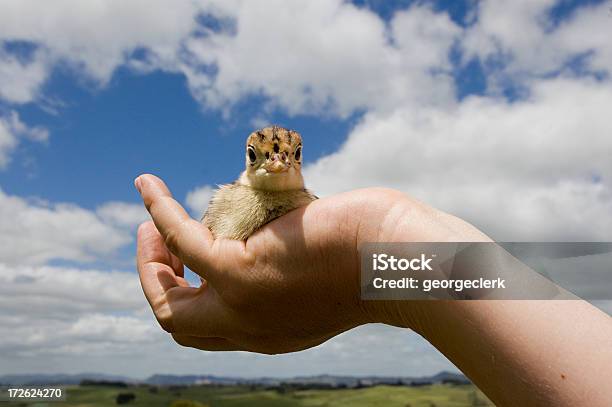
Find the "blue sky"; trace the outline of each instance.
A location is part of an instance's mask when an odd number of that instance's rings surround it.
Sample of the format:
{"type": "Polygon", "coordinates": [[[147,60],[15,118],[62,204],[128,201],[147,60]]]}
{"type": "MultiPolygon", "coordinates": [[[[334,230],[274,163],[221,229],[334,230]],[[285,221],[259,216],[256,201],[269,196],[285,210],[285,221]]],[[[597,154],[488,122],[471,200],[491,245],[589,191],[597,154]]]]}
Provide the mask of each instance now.
{"type": "MultiPolygon", "coordinates": [[[[113,74],[109,84],[102,87],[81,77],[75,68],[60,66],[53,68],[50,79],[44,84],[44,94],[55,106],[51,112],[45,104],[30,103],[13,108],[27,124],[45,126],[53,136],[49,143],[23,142],[15,153],[13,164],[0,173],[0,184],[5,192],[22,196],[36,196],[56,202],[69,201],[91,209],[108,200],[137,201],[130,181],[141,172],[153,172],[166,179],[181,200],[188,191],[198,185],[230,182],[242,171],[243,163],[241,152],[245,136],[253,130],[252,120],[262,109],[262,95],[252,95],[231,109],[231,117],[225,119],[221,111],[204,108],[193,99],[181,74],[157,72],[144,74],[120,67],[113,74]]],[[[306,162],[311,162],[338,149],[362,113],[358,110],[347,119],[315,114],[288,115],[281,109],[275,109],[267,115],[268,121],[297,129],[308,139],[306,162]]],[[[456,63],[453,67],[454,84],[459,98],[486,92],[486,80],[481,61],[475,58],[462,65],[458,61],[461,51],[454,49],[451,56],[456,63]]],[[[408,8],[413,1],[354,1],[356,5],[372,10],[388,21],[395,11],[408,8]]],[[[470,2],[454,2],[434,1],[433,8],[446,13],[457,23],[465,26],[470,2]]],[[[575,9],[585,3],[602,3],[597,1],[562,1],[549,12],[555,24],[570,16],[575,9]]],[[[26,58],[29,47],[9,41],[3,46],[26,58]]],[[[512,91],[513,83],[505,83],[507,93],[512,91]]],[[[0,105],[0,109],[10,109],[5,105],[0,105]]]]}
{"type": "MultiPolygon", "coordinates": [[[[69,201],[91,209],[108,200],[137,201],[130,181],[141,172],[153,172],[167,180],[177,197],[182,198],[197,185],[231,182],[243,168],[242,150],[245,137],[254,129],[251,120],[261,111],[262,95],[253,95],[232,108],[231,117],[225,119],[222,112],[204,108],[192,99],[182,74],[155,72],[143,75],[127,68],[119,68],[113,73],[110,83],[101,88],[81,77],[73,67],[57,66],[51,73],[51,77],[44,85],[44,95],[56,105],[51,112],[46,105],[31,103],[14,108],[27,124],[45,126],[53,136],[49,143],[23,142],[14,155],[14,163],[0,174],[0,184],[5,192],[22,196],[35,196],[54,201],[69,201]]],[[[288,115],[281,109],[276,109],[267,115],[269,122],[297,129],[308,139],[306,163],[338,150],[362,112],[357,111],[347,119],[315,114],[288,115]]],[[[455,66],[453,72],[458,95],[463,96],[485,92],[484,76],[479,62],[475,59],[465,66],[455,66]]],[[[371,9],[387,21],[395,11],[407,8],[414,2],[356,1],[355,5],[371,9]]],[[[456,23],[463,24],[469,8],[465,2],[439,2],[433,2],[435,9],[448,12],[456,23]]],[[[4,46],[25,58],[28,54],[29,47],[8,41],[4,46]]]]}
{"type": "MultiPolygon", "coordinates": [[[[203,109],[190,95],[183,77],[177,74],[155,72],[147,75],[138,74],[126,69],[119,69],[113,76],[110,84],[100,90],[77,82],[72,71],[55,72],[46,87],[49,97],[62,102],[56,112],[49,113],[36,105],[27,105],[17,110],[24,121],[47,127],[53,136],[49,143],[24,142],[14,156],[14,163],[0,174],[0,182],[6,192],[23,196],[35,195],[51,201],[69,201],[90,209],[107,200],[138,201],[131,181],[140,173],[151,172],[160,175],[171,185],[178,198],[182,199],[190,189],[204,183],[211,184],[231,182],[243,169],[243,151],[245,137],[254,129],[250,121],[260,109],[260,100],[255,96],[234,109],[230,118],[224,118],[221,112],[203,109]]],[[[336,150],[345,138],[355,118],[345,119],[305,116],[289,117],[281,112],[273,112],[269,121],[298,129],[309,139],[307,162],[336,150]]]]}
{"type": "Polygon", "coordinates": [[[0,340],[0,373],[53,370],[79,371],[86,362],[88,369],[141,376],[159,371],[285,375],[317,373],[382,374],[426,374],[453,367],[417,335],[378,326],[360,328],[312,351],[274,358],[243,354],[211,354],[176,348],[157,328],[140,293],[133,265],[135,228],[146,216],[131,182],[144,171],[159,174],[194,215],[202,211],[214,185],[232,181],[242,171],[245,137],[257,126],[273,123],[300,130],[305,140],[305,182],[321,196],[364,186],[386,186],[398,189],[470,221],[499,240],[610,240],[612,227],[612,181],[610,123],[605,118],[612,99],[611,15],[608,2],[548,0],[511,2],[436,1],[274,2],[251,2],[178,1],[170,11],[162,2],[132,2],[124,8],[108,3],[44,4],[28,1],[9,1],[0,5],[0,281],[6,301],[0,301],[0,337],[17,336],[24,340],[0,340]],[[394,346],[411,364],[398,364],[382,351],[394,346]],[[372,352],[358,351],[359,361],[351,355],[363,340],[372,352]],[[30,327],[17,326],[14,317],[31,321],[30,327]],[[24,288],[15,276],[32,282],[24,288]],[[157,365],[151,355],[165,355],[157,365]]]}

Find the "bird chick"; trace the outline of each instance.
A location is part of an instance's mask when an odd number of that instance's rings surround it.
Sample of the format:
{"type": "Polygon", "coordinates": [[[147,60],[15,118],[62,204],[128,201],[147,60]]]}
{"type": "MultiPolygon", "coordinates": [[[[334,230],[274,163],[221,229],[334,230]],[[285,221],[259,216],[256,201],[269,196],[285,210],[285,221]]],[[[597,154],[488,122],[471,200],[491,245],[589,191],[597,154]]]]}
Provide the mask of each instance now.
{"type": "Polygon", "coordinates": [[[302,140],[299,133],[277,126],[272,126],[250,133],[246,143],[246,169],[234,183],[220,186],[213,196],[202,221],[211,231],[215,238],[226,238],[238,240],[245,240],[262,226],[292,210],[306,205],[318,198],[304,188],[304,181],[301,173],[302,151],[302,140]]]}

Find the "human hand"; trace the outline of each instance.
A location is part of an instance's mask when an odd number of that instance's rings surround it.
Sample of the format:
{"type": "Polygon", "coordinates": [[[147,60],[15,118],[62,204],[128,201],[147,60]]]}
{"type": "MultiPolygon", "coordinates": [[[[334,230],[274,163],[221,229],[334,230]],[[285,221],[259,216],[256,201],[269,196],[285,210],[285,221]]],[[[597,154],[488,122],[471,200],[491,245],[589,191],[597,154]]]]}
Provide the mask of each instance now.
{"type": "Polygon", "coordinates": [[[318,200],[305,207],[295,210],[268,224],[249,238],[246,242],[223,239],[214,240],[209,230],[199,222],[189,217],[185,210],[174,200],[164,183],[154,175],[142,175],[135,182],[154,221],[142,224],[138,232],[138,269],[144,292],[160,324],[181,345],[208,350],[245,350],[271,354],[295,351],[314,346],[346,330],[368,322],[382,322],[415,328],[422,313],[420,302],[414,301],[408,313],[404,308],[400,313],[392,303],[360,301],[358,246],[367,241],[449,241],[484,240],[485,236],[465,222],[431,208],[396,191],[387,189],[368,189],[349,192],[318,200]],[[190,287],[183,276],[183,263],[203,278],[201,287],[190,287]]]}
{"type": "Polygon", "coordinates": [[[358,246],[365,242],[490,241],[488,237],[462,220],[431,208],[396,191],[385,189],[365,189],[324,198],[289,213],[266,225],[245,242],[212,238],[210,231],[199,222],[192,219],[174,199],[162,181],[152,175],[143,175],[135,182],[154,221],[142,224],[138,233],[138,269],[144,292],[160,324],[181,345],[207,350],[244,350],[271,354],[295,351],[314,346],[350,328],[369,322],[380,322],[414,329],[441,351],[498,405],[577,405],[588,399],[590,405],[609,405],[610,391],[605,385],[606,375],[590,375],[592,371],[609,371],[611,328],[610,317],[583,301],[360,301],[358,246]],[[201,276],[204,283],[199,287],[190,287],[184,278],[183,263],[201,276]]]}

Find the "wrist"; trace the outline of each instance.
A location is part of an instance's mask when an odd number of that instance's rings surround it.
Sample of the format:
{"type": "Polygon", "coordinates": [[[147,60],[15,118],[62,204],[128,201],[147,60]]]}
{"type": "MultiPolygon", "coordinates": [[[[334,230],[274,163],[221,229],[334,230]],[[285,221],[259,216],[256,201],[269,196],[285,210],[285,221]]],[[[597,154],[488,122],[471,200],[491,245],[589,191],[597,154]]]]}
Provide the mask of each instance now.
{"type": "MultiPolygon", "coordinates": [[[[435,210],[426,206],[396,190],[380,188],[370,190],[365,194],[359,194],[361,200],[357,206],[355,219],[359,219],[357,230],[357,235],[355,251],[355,272],[359,282],[361,277],[361,260],[359,250],[363,244],[374,242],[416,242],[432,240],[431,236],[423,237],[423,226],[424,220],[429,219],[435,210]]],[[[363,323],[382,323],[395,326],[409,328],[421,334],[422,328],[429,319],[428,314],[431,301],[407,300],[362,300],[361,295],[361,283],[357,287],[363,323]]]]}
{"type": "MultiPolygon", "coordinates": [[[[359,218],[370,220],[359,224],[358,237],[358,249],[363,243],[376,242],[380,243],[387,242],[434,242],[491,241],[488,237],[468,223],[450,215],[430,207],[398,191],[386,189],[379,189],[364,195],[377,198],[366,205],[368,214],[361,213],[359,218]]],[[[424,336],[429,336],[431,321],[437,321],[441,316],[450,317],[453,312],[453,304],[447,301],[427,300],[362,300],[359,292],[364,312],[369,322],[377,322],[411,329],[424,336]]],[[[358,259],[357,272],[360,278],[360,267],[361,259],[358,259]]]]}

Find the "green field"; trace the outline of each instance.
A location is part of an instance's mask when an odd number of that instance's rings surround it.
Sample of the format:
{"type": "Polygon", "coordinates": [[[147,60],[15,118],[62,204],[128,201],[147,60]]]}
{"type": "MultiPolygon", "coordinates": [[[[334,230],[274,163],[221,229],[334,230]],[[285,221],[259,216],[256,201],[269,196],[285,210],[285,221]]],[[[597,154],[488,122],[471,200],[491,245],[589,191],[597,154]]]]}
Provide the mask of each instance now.
{"type": "MultiPolygon", "coordinates": [[[[69,406],[116,406],[116,398],[119,393],[133,393],[136,399],[122,406],[155,407],[159,406],[188,407],[224,407],[261,406],[282,407],[305,406],[349,406],[353,407],[368,406],[402,407],[461,406],[488,406],[492,405],[481,392],[471,385],[433,385],[417,387],[393,386],[379,386],[357,389],[311,390],[276,390],[254,389],[242,386],[211,387],[207,386],[193,386],[182,388],[152,388],[136,386],[127,388],[88,386],[77,386],[68,388],[67,401],[44,404],[29,404],[29,406],[41,406],[48,405],[52,407],[69,406]],[[184,403],[178,402],[185,399],[184,403]]],[[[2,403],[7,406],[27,405],[28,404],[2,403]]]]}

